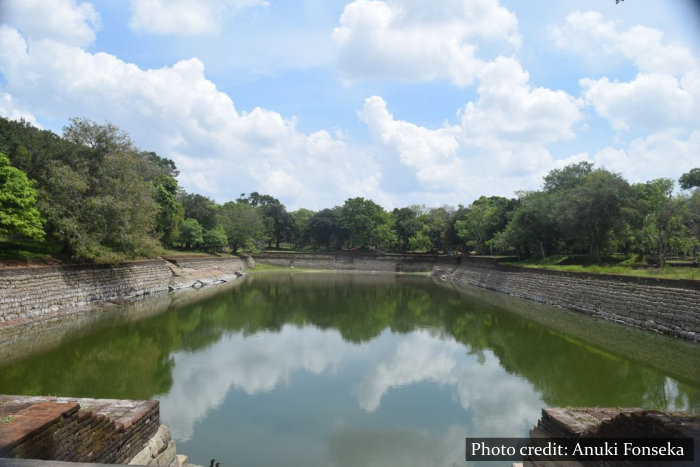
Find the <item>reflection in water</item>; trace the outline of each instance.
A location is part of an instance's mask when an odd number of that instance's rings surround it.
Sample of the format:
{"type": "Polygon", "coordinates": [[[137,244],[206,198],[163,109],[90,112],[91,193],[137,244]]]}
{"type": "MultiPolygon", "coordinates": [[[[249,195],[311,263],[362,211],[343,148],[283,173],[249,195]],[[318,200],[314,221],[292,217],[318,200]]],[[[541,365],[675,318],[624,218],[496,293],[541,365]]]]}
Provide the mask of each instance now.
{"type": "Polygon", "coordinates": [[[44,353],[0,367],[0,393],[62,395],[117,398],[160,398],[162,419],[170,425],[182,451],[203,465],[214,453],[228,465],[463,465],[465,436],[525,436],[538,417],[542,406],[633,406],[649,408],[700,409],[700,346],[478,291],[460,291],[421,277],[368,276],[333,274],[273,274],[248,278],[244,286],[134,322],[111,320],[44,353]]]}

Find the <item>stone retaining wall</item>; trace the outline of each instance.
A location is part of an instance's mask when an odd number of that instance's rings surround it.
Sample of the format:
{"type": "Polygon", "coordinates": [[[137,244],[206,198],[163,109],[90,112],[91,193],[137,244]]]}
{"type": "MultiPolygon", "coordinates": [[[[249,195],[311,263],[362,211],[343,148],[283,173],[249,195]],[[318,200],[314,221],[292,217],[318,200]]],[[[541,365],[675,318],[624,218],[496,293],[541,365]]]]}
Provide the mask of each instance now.
{"type": "Polygon", "coordinates": [[[139,454],[138,462],[148,465],[169,465],[175,457],[175,445],[168,430],[159,424],[159,404],[157,400],[144,401],[124,400],[80,399],[57,397],[0,396],[0,457],[121,464],[128,463],[139,454]]]}
{"type": "MultiPolygon", "coordinates": [[[[548,439],[572,439],[601,438],[608,439],[612,442],[616,438],[693,438],[695,456],[696,462],[700,445],[700,417],[696,413],[682,412],[664,412],[634,408],[543,408],[540,420],[530,431],[530,438],[539,440],[538,445],[545,445],[548,439]]],[[[525,459],[522,465],[529,467],[575,467],[579,466],[598,467],[607,467],[613,465],[690,465],[691,462],[664,462],[598,461],[594,460],[584,461],[569,460],[563,461],[549,460],[533,460],[525,459]]]]}
{"type": "Polygon", "coordinates": [[[461,265],[454,267],[438,265],[432,273],[455,282],[472,285],[547,304],[598,316],[630,325],[700,342],[700,282],[687,280],[671,280],[605,275],[584,274],[497,265],[494,260],[485,260],[464,258],[461,265]]]}
{"type": "Polygon", "coordinates": [[[164,260],[136,261],[117,266],[87,265],[0,269],[0,327],[7,323],[18,324],[44,319],[57,315],[66,315],[84,306],[133,298],[191,287],[198,288],[208,285],[227,282],[255,263],[251,260],[234,257],[198,257],[164,260]]]}
{"type": "Polygon", "coordinates": [[[64,266],[0,270],[0,323],[33,318],[60,310],[73,308],[88,304],[118,299],[126,299],[161,291],[167,291],[171,273],[162,260],[135,262],[113,267],[96,265],[64,266]]]}
{"type": "Polygon", "coordinates": [[[458,258],[424,254],[406,255],[377,254],[360,252],[313,253],[303,254],[292,252],[287,253],[283,252],[269,253],[265,252],[255,256],[255,260],[259,263],[268,264],[283,267],[293,267],[353,271],[384,272],[424,272],[431,271],[437,264],[458,264],[458,258]]]}

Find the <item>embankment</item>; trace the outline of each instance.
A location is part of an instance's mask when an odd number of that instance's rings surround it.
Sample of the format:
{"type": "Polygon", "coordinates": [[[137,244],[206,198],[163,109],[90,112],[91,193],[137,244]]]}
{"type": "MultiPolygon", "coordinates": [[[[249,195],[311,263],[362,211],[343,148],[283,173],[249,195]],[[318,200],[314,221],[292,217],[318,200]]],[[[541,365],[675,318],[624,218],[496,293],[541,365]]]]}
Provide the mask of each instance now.
{"type": "MultiPolygon", "coordinates": [[[[255,256],[256,262],[282,267],[367,272],[405,273],[433,271],[434,275],[448,279],[458,284],[467,284],[558,307],[582,312],[629,325],[700,342],[700,281],[660,279],[574,273],[498,265],[493,259],[416,254],[409,255],[354,252],[316,253],[266,252],[255,256]]],[[[157,260],[134,262],[115,267],[90,265],[35,268],[0,269],[0,327],[67,316],[90,305],[94,308],[102,304],[149,295],[167,294],[169,290],[196,288],[228,281],[255,264],[251,259],[232,257],[180,257],[157,260]]]]}
{"type": "Polygon", "coordinates": [[[226,282],[253,264],[251,260],[234,257],[212,258],[191,257],[166,260],[135,261],[116,266],[92,265],[78,265],[26,268],[14,268],[0,269],[0,325],[19,324],[49,318],[55,315],[65,315],[90,305],[136,298],[191,287],[197,288],[216,282],[226,282]]]}
{"type": "Polygon", "coordinates": [[[370,252],[343,252],[321,253],[271,252],[263,252],[255,256],[255,262],[281,267],[323,269],[346,271],[387,272],[428,272],[438,265],[452,265],[457,266],[460,258],[428,254],[377,254],[370,252]]]}
{"type": "Polygon", "coordinates": [[[457,283],[475,286],[554,306],[577,311],[641,328],[700,342],[700,281],[677,280],[562,272],[558,271],[506,266],[497,264],[494,260],[477,258],[464,258],[458,266],[439,265],[434,269],[433,274],[457,283]]]}

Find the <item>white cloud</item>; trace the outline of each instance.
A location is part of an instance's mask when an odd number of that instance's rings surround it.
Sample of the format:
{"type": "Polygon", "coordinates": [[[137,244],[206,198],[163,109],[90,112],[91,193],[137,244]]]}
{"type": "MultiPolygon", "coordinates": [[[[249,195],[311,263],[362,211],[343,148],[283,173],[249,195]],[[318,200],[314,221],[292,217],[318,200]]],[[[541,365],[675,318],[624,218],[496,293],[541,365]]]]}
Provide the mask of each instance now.
{"type": "Polygon", "coordinates": [[[700,138],[697,131],[697,124],[700,120],[700,66],[697,58],[689,48],[677,43],[666,43],[662,31],[639,25],[624,29],[610,21],[606,21],[599,12],[574,12],[567,17],[564,25],[552,28],[557,47],[578,51],[583,54],[617,58],[623,57],[634,63],[638,72],[632,81],[622,82],[605,77],[581,79],[582,97],[602,117],[608,120],[615,130],[641,132],[645,136],[636,137],[624,148],[605,147],[595,153],[592,160],[608,169],[622,173],[632,181],[640,181],[661,177],[677,178],[680,173],[697,165],[697,155],[700,151],[700,138]]]}
{"type": "Polygon", "coordinates": [[[467,103],[462,118],[462,128],[467,138],[481,146],[488,146],[490,141],[501,141],[542,145],[575,137],[572,126],[583,118],[574,98],[563,91],[530,86],[529,75],[514,58],[499,57],[494,61],[484,66],[479,75],[478,101],[467,103]]]}
{"type": "Polygon", "coordinates": [[[580,103],[563,91],[531,86],[528,75],[515,59],[501,57],[483,66],[479,72],[478,99],[468,103],[460,114],[460,124],[431,129],[405,121],[395,119],[382,98],[375,96],[367,99],[359,116],[367,125],[374,141],[396,156],[401,164],[414,170],[416,179],[425,191],[449,188],[451,193],[456,193],[463,199],[473,199],[482,194],[499,194],[508,196],[524,186],[535,186],[544,172],[552,168],[554,162],[546,146],[551,143],[576,137],[573,128],[583,117],[579,109],[580,103]]]}
{"type": "Polygon", "coordinates": [[[607,77],[596,80],[585,78],[580,82],[585,100],[594,107],[599,115],[609,120],[614,128],[618,130],[639,129],[655,131],[671,128],[695,127],[700,120],[700,94],[697,89],[687,89],[677,78],[670,74],[654,73],[656,74],[639,74],[631,82],[611,82],[607,77]]]}
{"type": "Polygon", "coordinates": [[[40,127],[36,121],[35,117],[30,113],[22,109],[15,106],[11,95],[7,93],[0,93],[0,116],[12,120],[24,120],[34,126],[40,127]]]}
{"type": "Polygon", "coordinates": [[[700,130],[695,130],[686,138],[679,137],[673,132],[661,132],[652,134],[645,137],[634,139],[627,148],[620,148],[606,147],[597,152],[590,159],[599,166],[615,172],[622,172],[630,182],[642,182],[663,177],[677,180],[680,174],[684,173],[698,166],[700,150],[700,130]]]}
{"type": "Polygon", "coordinates": [[[223,17],[230,10],[237,10],[250,7],[268,5],[268,1],[262,0],[131,0],[132,17],[130,23],[132,28],[154,34],[187,36],[191,36],[218,31],[223,17]]]}
{"type": "Polygon", "coordinates": [[[575,12],[568,15],[564,25],[551,27],[556,46],[560,48],[575,50],[588,55],[593,58],[600,59],[601,54],[605,56],[622,56],[634,62],[641,72],[682,73],[697,67],[697,59],[689,48],[677,43],[667,44],[663,42],[663,33],[659,30],[640,25],[634,26],[625,31],[620,31],[617,25],[613,22],[604,20],[602,14],[596,11],[575,12]]]}
{"type": "Polygon", "coordinates": [[[29,39],[41,39],[52,38],[67,44],[78,46],[85,46],[93,42],[95,38],[95,31],[99,29],[101,22],[100,18],[91,3],[85,2],[78,3],[74,0],[3,0],[0,4],[0,17],[5,24],[11,24],[29,39]]]}
{"type": "Polygon", "coordinates": [[[481,62],[476,56],[477,40],[504,41],[517,46],[520,40],[517,30],[517,19],[511,12],[500,6],[497,0],[483,0],[468,2],[457,0],[448,0],[437,3],[418,0],[356,0],[345,6],[339,21],[340,25],[333,30],[332,38],[338,49],[338,62],[345,76],[349,81],[371,78],[385,78],[406,81],[422,81],[446,77],[461,86],[470,85],[481,62]]]}
{"type": "Polygon", "coordinates": [[[175,160],[182,172],[181,183],[189,190],[195,189],[220,200],[235,199],[240,193],[263,189],[274,196],[283,196],[289,207],[302,206],[315,209],[330,206],[350,196],[370,196],[381,202],[387,198],[377,189],[381,178],[378,168],[369,155],[352,150],[348,144],[323,131],[306,134],[297,131],[295,120],[285,118],[277,112],[259,108],[239,113],[230,97],[219,90],[205,75],[203,62],[195,58],[180,61],[169,67],[145,70],[105,53],[90,54],[82,49],[47,39],[34,40],[30,46],[17,30],[0,25],[0,69],[7,82],[3,90],[12,99],[13,107],[34,115],[59,119],[68,116],[83,116],[99,121],[111,121],[132,135],[138,145],[175,160]]]}
{"type": "Polygon", "coordinates": [[[373,138],[378,142],[396,151],[402,164],[414,169],[418,180],[428,185],[439,184],[445,181],[455,171],[453,166],[462,164],[457,157],[459,146],[457,139],[459,129],[455,126],[446,126],[436,130],[432,130],[404,121],[396,120],[392,114],[387,110],[386,103],[381,97],[374,96],[365,100],[364,107],[358,115],[363,122],[367,124],[373,138]]]}

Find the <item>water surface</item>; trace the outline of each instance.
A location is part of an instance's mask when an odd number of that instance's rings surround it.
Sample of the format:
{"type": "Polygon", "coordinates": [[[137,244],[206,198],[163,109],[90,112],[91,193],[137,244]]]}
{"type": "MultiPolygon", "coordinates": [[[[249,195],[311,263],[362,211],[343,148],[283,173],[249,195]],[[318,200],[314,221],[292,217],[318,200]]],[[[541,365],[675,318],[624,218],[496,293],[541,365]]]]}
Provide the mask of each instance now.
{"type": "Polygon", "coordinates": [[[440,466],[463,465],[465,436],[526,436],[545,406],[605,406],[700,410],[700,346],[475,289],[458,289],[426,277],[375,275],[277,273],[248,277],[243,284],[186,306],[175,306],[161,314],[136,321],[117,319],[104,320],[42,353],[0,365],[0,393],[113,398],[159,398],[162,420],[171,427],[180,452],[188,454],[193,462],[206,465],[213,456],[227,466],[361,466],[384,465],[440,466]]]}

